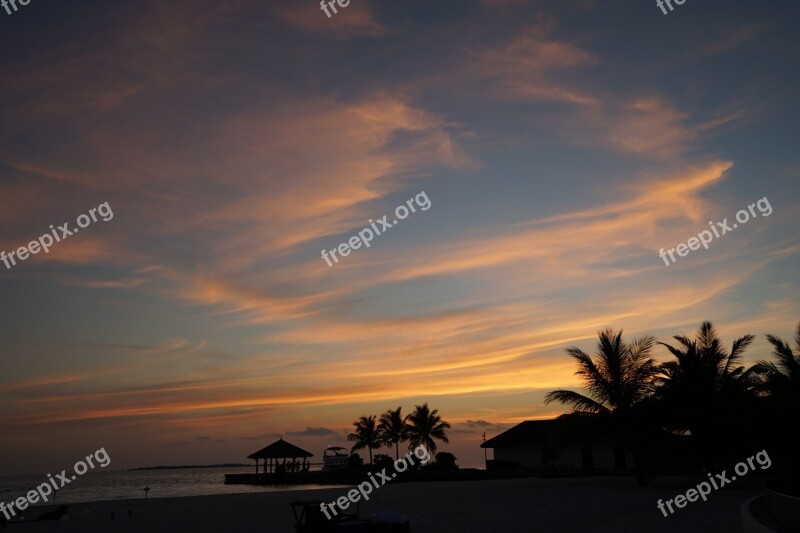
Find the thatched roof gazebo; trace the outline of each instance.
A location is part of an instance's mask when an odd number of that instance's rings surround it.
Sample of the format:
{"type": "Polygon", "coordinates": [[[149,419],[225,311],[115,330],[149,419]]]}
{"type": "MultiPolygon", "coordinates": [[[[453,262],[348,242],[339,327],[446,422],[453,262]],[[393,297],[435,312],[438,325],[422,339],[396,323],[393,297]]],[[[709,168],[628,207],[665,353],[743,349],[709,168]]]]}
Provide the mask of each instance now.
{"type": "Polygon", "coordinates": [[[306,460],[314,455],[282,439],[282,437],[278,440],[247,457],[256,461],[256,474],[259,474],[259,460],[263,459],[263,473],[279,473],[308,471],[310,463],[306,460]],[[287,459],[291,459],[291,461],[287,466],[287,459]],[[298,463],[298,459],[303,460],[298,463]]]}

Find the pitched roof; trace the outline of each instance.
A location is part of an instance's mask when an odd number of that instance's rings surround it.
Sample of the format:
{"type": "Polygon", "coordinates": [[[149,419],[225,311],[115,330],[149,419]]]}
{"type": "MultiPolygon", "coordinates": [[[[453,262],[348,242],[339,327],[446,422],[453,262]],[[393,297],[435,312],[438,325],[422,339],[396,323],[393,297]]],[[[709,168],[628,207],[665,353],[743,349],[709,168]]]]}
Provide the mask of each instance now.
{"type": "Polygon", "coordinates": [[[313,454],[312,454],[280,438],[279,440],[248,456],[249,459],[283,458],[313,457],[313,454]]]}
{"type": "Polygon", "coordinates": [[[541,420],[525,421],[481,444],[481,448],[528,447],[558,447],[568,445],[584,445],[611,444],[620,439],[615,439],[611,431],[602,424],[589,420],[577,420],[552,419],[548,420],[541,420]]]}
{"type": "Polygon", "coordinates": [[[489,448],[510,447],[532,445],[546,445],[555,427],[556,420],[538,420],[536,421],[525,421],[511,428],[481,444],[481,448],[489,448]]]}

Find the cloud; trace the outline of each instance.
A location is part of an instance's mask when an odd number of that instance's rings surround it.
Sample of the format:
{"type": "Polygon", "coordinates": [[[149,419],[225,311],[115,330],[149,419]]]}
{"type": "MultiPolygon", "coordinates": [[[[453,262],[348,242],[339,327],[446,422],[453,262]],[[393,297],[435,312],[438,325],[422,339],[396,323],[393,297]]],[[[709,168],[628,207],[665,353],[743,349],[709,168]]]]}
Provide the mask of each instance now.
{"type": "Polygon", "coordinates": [[[503,431],[512,425],[507,423],[493,423],[483,420],[469,420],[469,419],[463,422],[455,422],[449,432],[466,435],[470,435],[480,437],[481,433],[492,432],[496,433],[503,431]]]}
{"type": "Polygon", "coordinates": [[[241,440],[252,441],[270,441],[277,440],[283,436],[279,433],[273,432],[263,433],[258,435],[250,436],[244,436],[240,437],[241,440]]]}
{"type": "Polygon", "coordinates": [[[719,55],[730,51],[750,41],[760,34],[763,29],[763,25],[759,24],[748,24],[741,27],[733,29],[729,27],[710,31],[706,28],[695,40],[695,44],[691,47],[691,51],[680,57],[680,62],[693,62],[702,59],[719,55]]]}
{"type": "Polygon", "coordinates": [[[613,121],[608,137],[611,143],[620,149],[629,152],[665,157],[673,157],[681,153],[686,145],[695,139],[695,134],[694,130],[684,124],[689,115],[677,111],[671,108],[660,98],[648,98],[635,100],[622,106],[617,119],[613,121]]]}
{"type": "MultiPolygon", "coordinates": [[[[35,417],[6,417],[3,422],[12,427],[101,419],[110,423],[127,418],[203,420],[202,425],[235,417],[250,423],[272,410],[326,403],[341,405],[413,397],[428,389],[445,396],[553,388],[575,382],[573,363],[562,354],[566,346],[592,340],[601,327],[624,324],[630,331],[645,328],[655,317],[673,317],[702,312],[703,305],[746,280],[760,264],[732,273],[719,271],[690,280],[661,282],[655,273],[664,272],[654,242],[679,242],[697,231],[694,225],[708,217],[709,204],[700,194],[720,181],[732,165],[722,160],[641,181],[612,196],[612,201],[562,214],[458,236],[452,233],[447,244],[415,245],[421,251],[379,270],[358,264],[354,277],[341,284],[337,295],[323,293],[304,304],[302,292],[293,294],[294,308],[281,311],[270,302],[254,300],[251,291],[234,292],[222,284],[213,300],[222,307],[283,319],[282,327],[262,337],[265,346],[281,346],[301,356],[285,362],[255,359],[214,361],[203,345],[180,339],[166,342],[157,350],[179,360],[183,374],[169,379],[167,374],[148,387],[121,387],[108,380],[102,390],[90,393],[53,392],[34,401],[40,406],[35,417]],[[463,295],[451,301],[456,310],[438,313],[419,307],[409,316],[374,313],[366,316],[327,307],[329,302],[412,281],[481,275],[486,291],[502,286],[523,271],[526,291],[540,295],[538,300],[490,303],[477,293],[463,295]],[[578,296],[567,304],[557,291],[583,291],[589,283],[614,293],[614,310],[606,308],[601,299],[578,296]],[[631,288],[630,280],[647,275],[651,289],[644,295],[631,288]],[[326,357],[307,357],[319,343],[326,347],[326,357]],[[331,384],[342,380],[352,384],[346,392],[331,384]],[[621,270],[615,267],[620,261],[641,266],[621,270]],[[583,311],[578,318],[568,311],[575,304],[583,311]],[[529,317],[539,317],[533,329],[529,317]],[[204,365],[193,364],[208,356],[204,365]]],[[[309,426],[296,435],[335,434],[324,426],[309,426]]],[[[381,262],[384,252],[374,249],[370,260],[381,262]]],[[[467,419],[473,425],[486,420],[467,419]]]]}
{"type": "MultiPolygon", "coordinates": [[[[5,318],[15,323],[31,309],[69,309],[63,325],[9,347],[0,394],[5,442],[72,428],[84,434],[137,434],[135,442],[232,443],[262,445],[281,436],[261,429],[300,427],[290,435],[327,438],[360,414],[430,400],[468,441],[526,418],[555,416],[561,411],[541,404],[546,390],[580,384],[566,346],[592,347],[599,328],[624,326],[627,334],[651,332],[666,336],[710,317],[756,333],[789,324],[796,286],[783,285],[773,307],[764,303],[779,266],[798,254],[797,236],[772,237],[773,227],[796,228],[796,214],[778,204],[770,224],[748,227],[667,269],[656,254],[707,227],[707,220],[730,216],[749,156],[735,167],[724,142],[708,148],[714,130],[754,119],[746,105],[697,103],[703,81],[717,83],[716,71],[685,91],[635,70],[603,33],[579,32],[546,14],[557,2],[496,0],[457,13],[458,26],[431,19],[420,32],[412,17],[388,19],[377,4],[355,2],[330,19],[315,5],[180,0],[151,6],[81,38],[56,57],[43,45],[10,62],[2,115],[8,131],[0,158],[3,240],[0,249],[17,248],[57,221],[68,220],[107,199],[115,209],[113,224],[95,226],[2,275],[3,287],[34,282],[23,305],[5,318]],[[330,270],[318,255],[423,188],[432,196],[434,207],[330,270]],[[96,318],[89,329],[65,329],[85,314],[96,318]],[[469,32],[459,24],[478,12],[469,32]]],[[[754,29],[704,35],[706,57],[742,46],[759,33],[754,29]]],[[[616,13],[592,0],[579,9],[597,8],[596,19],[616,13]]],[[[796,178],[798,168],[789,162],[780,177],[796,178]]]]}
{"type": "Polygon", "coordinates": [[[65,285],[69,285],[86,288],[97,289],[133,289],[142,286],[148,280],[141,278],[129,278],[114,280],[89,280],[72,277],[60,276],[58,279],[65,285]]]}
{"type": "Polygon", "coordinates": [[[292,431],[288,432],[289,435],[300,436],[324,436],[333,435],[337,436],[340,434],[335,430],[323,427],[307,427],[306,429],[298,431],[292,431]]]}
{"type": "Polygon", "coordinates": [[[593,106],[599,103],[597,99],[566,82],[558,80],[558,72],[594,65],[599,61],[590,53],[573,44],[556,40],[547,36],[548,31],[541,26],[523,29],[513,38],[505,43],[488,47],[474,53],[465,71],[476,81],[488,83],[494,96],[507,99],[562,102],[583,106],[593,106]]]}

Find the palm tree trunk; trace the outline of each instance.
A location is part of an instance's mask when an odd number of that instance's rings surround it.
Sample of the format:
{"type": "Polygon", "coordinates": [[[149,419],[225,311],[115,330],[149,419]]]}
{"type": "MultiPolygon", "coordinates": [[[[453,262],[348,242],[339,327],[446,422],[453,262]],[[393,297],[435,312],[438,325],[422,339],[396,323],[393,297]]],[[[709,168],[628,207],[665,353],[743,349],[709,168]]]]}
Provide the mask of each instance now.
{"type": "Polygon", "coordinates": [[[647,482],[646,473],[645,459],[641,449],[636,445],[633,450],[634,470],[638,486],[646,486],[647,482]]]}
{"type": "Polygon", "coordinates": [[[399,460],[399,441],[397,441],[395,442],[396,448],[396,460],[399,460]]]}
{"type": "Polygon", "coordinates": [[[645,431],[638,425],[636,420],[627,422],[624,434],[625,436],[626,449],[630,450],[632,455],[634,475],[639,486],[646,486],[647,482],[647,455],[645,443],[649,437],[641,432],[645,431]]]}
{"type": "Polygon", "coordinates": [[[373,463],[373,459],[372,448],[368,446],[369,453],[370,459],[370,465],[374,464],[373,463]]]}

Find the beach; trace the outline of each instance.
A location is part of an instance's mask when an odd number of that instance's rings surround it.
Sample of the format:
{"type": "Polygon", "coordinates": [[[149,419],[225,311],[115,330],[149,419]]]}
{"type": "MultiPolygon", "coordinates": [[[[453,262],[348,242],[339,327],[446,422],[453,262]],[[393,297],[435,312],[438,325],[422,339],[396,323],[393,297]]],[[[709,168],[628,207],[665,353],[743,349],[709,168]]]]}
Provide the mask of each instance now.
{"type": "MultiPolygon", "coordinates": [[[[695,485],[701,479],[688,477],[663,478],[652,486],[639,488],[631,477],[562,478],[531,478],[455,482],[391,483],[375,491],[369,501],[360,505],[360,515],[381,511],[400,512],[409,518],[412,532],[480,532],[484,531],[591,532],[727,532],[740,531],[739,509],[745,500],[760,493],[760,480],[753,478],[712,493],[706,501],[693,502],[665,518],[655,505],[659,498],[669,499],[695,485]]],[[[12,524],[7,531],[35,533],[42,532],[108,533],[139,532],[203,533],[222,532],[284,533],[294,531],[294,520],[289,503],[298,500],[320,499],[329,502],[347,493],[342,487],[317,490],[110,501],[74,504],[70,506],[71,519],[67,521],[12,524]]],[[[37,507],[31,517],[51,507],[37,507]]]]}

